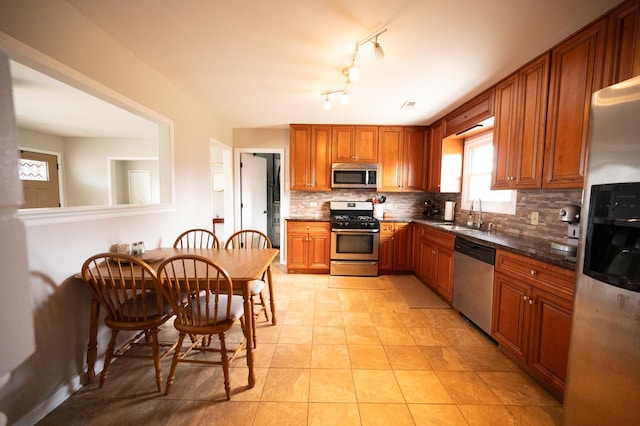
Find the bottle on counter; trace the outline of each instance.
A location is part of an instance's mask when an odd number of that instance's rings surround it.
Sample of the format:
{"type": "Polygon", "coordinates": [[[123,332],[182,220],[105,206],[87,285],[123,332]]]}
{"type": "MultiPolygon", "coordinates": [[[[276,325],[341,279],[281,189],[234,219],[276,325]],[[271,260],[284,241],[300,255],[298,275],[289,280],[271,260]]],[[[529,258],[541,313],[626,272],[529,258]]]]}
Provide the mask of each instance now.
{"type": "Polygon", "coordinates": [[[466,225],[470,227],[474,226],[473,225],[473,217],[471,213],[469,213],[467,219],[466,225]]]}

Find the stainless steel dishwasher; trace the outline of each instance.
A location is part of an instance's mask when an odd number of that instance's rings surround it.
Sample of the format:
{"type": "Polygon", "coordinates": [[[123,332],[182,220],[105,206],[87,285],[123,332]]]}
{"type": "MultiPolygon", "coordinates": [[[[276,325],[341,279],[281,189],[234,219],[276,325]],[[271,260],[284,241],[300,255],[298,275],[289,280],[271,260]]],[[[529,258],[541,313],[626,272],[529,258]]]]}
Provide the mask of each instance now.
{"type": "Polygon", "coordinates": [[[478,326],[488,334],[491,335],[491,323],[493,292],[493,282],[495,259],[495,249],[457,236],[455,241],[454,264],[453,307],[478,326]]]}

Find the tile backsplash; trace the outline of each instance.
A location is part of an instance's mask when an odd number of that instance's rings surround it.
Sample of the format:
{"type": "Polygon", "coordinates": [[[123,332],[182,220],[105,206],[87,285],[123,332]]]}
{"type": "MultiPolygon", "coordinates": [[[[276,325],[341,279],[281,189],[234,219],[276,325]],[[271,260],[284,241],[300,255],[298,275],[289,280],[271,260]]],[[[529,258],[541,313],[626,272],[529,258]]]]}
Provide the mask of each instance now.
{"type": "MultiPolygon", "coordinates": [[[[492,222],[497,232],[506,232],[518,235],[533,236],[547,239],[550,241],[563,242],[567,231],[567,224],[559,221],[558,213],[561,207],[572,204],[581,206],[582,190],[518,190],[516,215],[497,214],[483,212],[484,224],[492,222]],[[531,225],[531,215],[534,211],[539,212],[539,225],[531,225]]],[[[334,190],[329,192],[290,191],[290,217],[297,219],[329,219],[329,201],[366,201],[381,193],[365,190],[334,190]]],[[[424,219],[425,202],[430,199],[439,206],[442,215],[444,202],[448,200],[456,201],[456,222],[464,223],[469,210],[460,210],[460,193],[384,193],[387,198],[385,205],[385,219],[424,219]]]]}

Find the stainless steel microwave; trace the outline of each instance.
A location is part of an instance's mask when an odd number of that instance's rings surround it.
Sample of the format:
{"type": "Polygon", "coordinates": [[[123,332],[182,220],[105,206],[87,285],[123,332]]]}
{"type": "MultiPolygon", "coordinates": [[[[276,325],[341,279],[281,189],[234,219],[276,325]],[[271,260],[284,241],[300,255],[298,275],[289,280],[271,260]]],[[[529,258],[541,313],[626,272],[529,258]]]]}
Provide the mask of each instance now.
{"type": "Polygon", "coordinates": [[[351,163],[332,163],[332,180],[331,187],[338,189],[344,188],[351,189],[377,189],[378,168],[377,164],[351,163]]]}

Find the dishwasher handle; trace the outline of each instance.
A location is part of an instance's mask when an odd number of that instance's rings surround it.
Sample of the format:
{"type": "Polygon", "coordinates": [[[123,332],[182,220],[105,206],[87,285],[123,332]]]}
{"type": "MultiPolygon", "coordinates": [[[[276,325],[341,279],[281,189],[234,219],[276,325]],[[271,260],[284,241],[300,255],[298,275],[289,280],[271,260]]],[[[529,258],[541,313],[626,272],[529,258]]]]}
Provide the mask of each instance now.
{"type": "Polygon", "coordinates": [[[455,244],[455,251],[466,255],[491,265],[495,265],[495,249],[460,237],[456,237],[455,244]]]}

